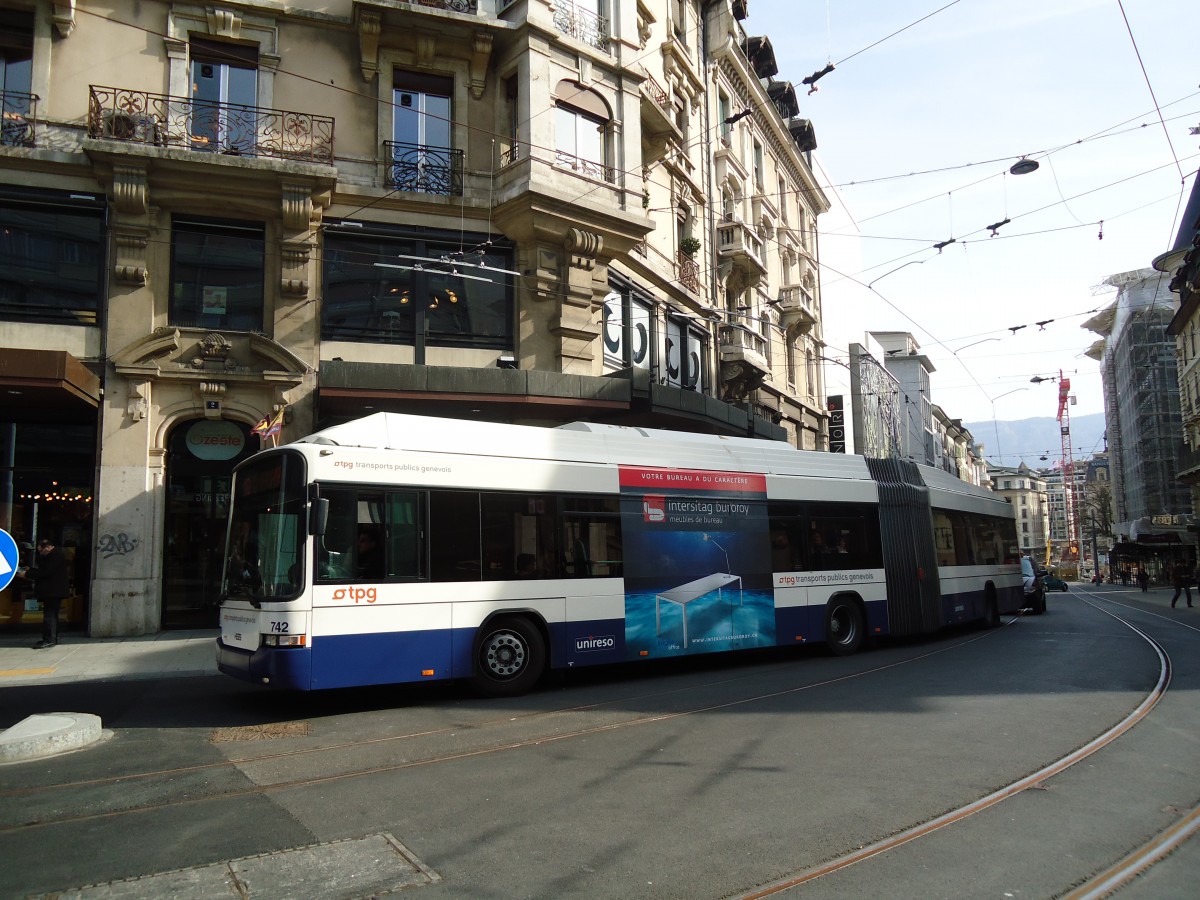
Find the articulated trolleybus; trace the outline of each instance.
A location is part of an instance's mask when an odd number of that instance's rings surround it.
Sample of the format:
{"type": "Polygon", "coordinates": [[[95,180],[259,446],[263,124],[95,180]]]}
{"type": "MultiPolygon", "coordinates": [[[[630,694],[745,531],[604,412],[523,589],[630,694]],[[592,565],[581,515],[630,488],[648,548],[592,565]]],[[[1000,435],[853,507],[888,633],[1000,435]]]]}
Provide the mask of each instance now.
{"type": "Polygon", "coordinates": [[[796,450],[783,443],[582,423],[543,428],[377,413],[256,454],[235,471],[227,541],[217,656],[220,670],[241,679],[293,689],[319,689],[443,679],[470,679],[486,695],[513,695],[530,689],[545,670],[821,641],[835,654],[855,653],[866,637],[928,633],[953,623],[976,621],[992,627],[1022,606],[1022,581],[1012,505],[939,470],[900,461],[796,450]]]}

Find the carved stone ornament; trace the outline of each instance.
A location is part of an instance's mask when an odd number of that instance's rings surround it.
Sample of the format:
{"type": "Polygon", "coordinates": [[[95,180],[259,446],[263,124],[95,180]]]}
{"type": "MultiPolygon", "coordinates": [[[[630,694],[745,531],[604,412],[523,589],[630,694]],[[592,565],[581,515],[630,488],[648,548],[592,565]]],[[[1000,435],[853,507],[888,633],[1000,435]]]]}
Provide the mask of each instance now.
{"type": "Polygon", "coordinates": [[[76,4],[75,0],[54,0],[52,10],[52,20],[60,37],[67,38],[72,32],[75,26],[75,18],[76,4]]]}
{"type": "Polygon", "coordinates": [[[212,332],[204,336],[201,342],[201,351],[204,357],[211,359],[226,359],[232,351],[232,345],[227,338],[217,332],[212,332]]]}
{"type": "Polygon", "coordinates": [[[381,30],[382,12],[378,10],[372,10],[359,7],[357,11],[357,20],[360,55],[360,63],[362,76],[365,81],[371,81],[378,72],[378,47],[381,30]]]}
{"type": "Polygon", "coordinates": [[[488,67],[492,49],[493,39],[491,33],[480,33],[473,34],[472,41],[472,55],[470,60],[469,89],[474,99],[481,99],[486,88],[488,67]]]}
{"type": "Polygon", "coordinates": [[[128,383],[128,391],[126,411],[132,421],[137,422],[143,420],[147,414],[149,396],[151,388],[151,382],[147,380],[137,381],[131,379],[128,383]]]}
{"type": "Polygon", "coordinates": [[[208,8],[206,12],[208,21],[209,33],[214,35],[235,40],[239,40],[242,24],[242,15],[234,10],[215,8],[208,8]]]}
{"type": "Polygon", "coordinates": [[[595,233],[571,227],[567,232],[564,246],[570,256],[570,263],[572,267],[590,270],[594,268],[596,262],[596,258],[603,248],[603,238],[595,233]]]}
{"type": "Polygon", "coordinates": [[[143,167],[116,164],[113,168],[113,200],[117,211],[124,215],[145,215],[148,211],[148,179],[147,170],[143,167]]]}
{"type": "Polygon", "coordinates": [[[283,226],[293,231],[306,231],[309,227],[313,214],[313,203],[310,187],[304,184],[288,183],[282,185],[281,193],[283,226]]]}

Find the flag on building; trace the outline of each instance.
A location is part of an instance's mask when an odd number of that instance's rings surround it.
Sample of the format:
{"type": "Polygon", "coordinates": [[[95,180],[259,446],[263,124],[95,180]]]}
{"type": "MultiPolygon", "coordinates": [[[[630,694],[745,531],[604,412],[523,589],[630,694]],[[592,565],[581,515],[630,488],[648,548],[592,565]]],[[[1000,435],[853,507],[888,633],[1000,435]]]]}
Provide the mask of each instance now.
{"type": "Polygon", "coordinates": [[[271,419],[263,436],[276,436],[281,432],[286,408],[286,405],[279,408],[271,419]]]}

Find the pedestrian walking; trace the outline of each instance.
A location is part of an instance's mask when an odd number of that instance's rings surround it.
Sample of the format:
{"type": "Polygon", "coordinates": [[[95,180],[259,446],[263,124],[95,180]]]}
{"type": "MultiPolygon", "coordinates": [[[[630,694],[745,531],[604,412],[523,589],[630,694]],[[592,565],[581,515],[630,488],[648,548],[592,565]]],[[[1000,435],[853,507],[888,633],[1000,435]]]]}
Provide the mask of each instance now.
{"type": "Polygon", "coordinates": [[[1137,572],[1137,581],[1142,592],[1147,592],[1149,581],[1149,575],[1144,566],[1140,565],[1139,564],[1137,572]]]}
{"type": "Polygon", "coordinates": [[[1172,571],[1173,584],[1175,589],[1174,595],[1171,601],[1172,608],[1174,608],[1180,596],[1181,592],[1186,594],[1187,605],[1189,608],[1193,606],[1190,590],[1190,586],[1191,570],[1181,561],[1175,564],[1172,571]]]}
{"type": "Polygon", "coordinates": [[[52,539],[48,537],[42,537],[37,544],[37,565],[24,570],[21,576],[34,582],[34,595],[43,608],[43,639],[31,646],[35,649],[47,649],[57,645],[58,619],[62,601],[70,595],[68,561],[60,548],[56,547],[52,539]]]}

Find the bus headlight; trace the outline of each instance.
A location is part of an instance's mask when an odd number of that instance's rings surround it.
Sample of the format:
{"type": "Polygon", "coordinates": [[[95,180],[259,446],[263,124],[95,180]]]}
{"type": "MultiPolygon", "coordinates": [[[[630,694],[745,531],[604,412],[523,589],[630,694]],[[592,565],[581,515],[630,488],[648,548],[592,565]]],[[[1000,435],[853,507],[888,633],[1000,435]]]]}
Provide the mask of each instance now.
{"type": "Polygon", "coordinates": [[[302,634],[262,634],[262,646],[283,648],[294,647],[305,647],[307,644],[306,635],[302,634]]]}

